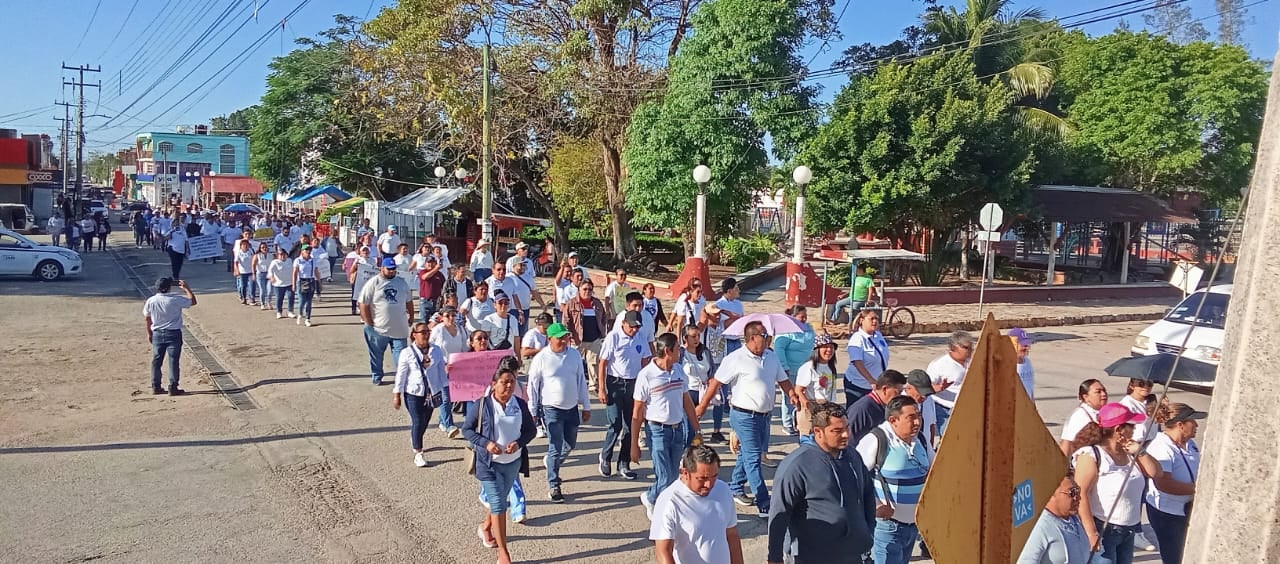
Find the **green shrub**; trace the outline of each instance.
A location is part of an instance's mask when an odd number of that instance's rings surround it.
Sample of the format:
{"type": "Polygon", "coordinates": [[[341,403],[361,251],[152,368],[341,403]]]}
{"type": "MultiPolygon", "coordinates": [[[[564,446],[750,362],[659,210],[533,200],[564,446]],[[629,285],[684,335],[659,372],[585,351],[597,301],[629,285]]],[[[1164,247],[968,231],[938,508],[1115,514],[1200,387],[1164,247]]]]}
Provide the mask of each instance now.
{"type": "Polygon", "coordinates": [[[827,271],[826,276],[828,285],[837,288],[845,288],[850,287],[852,283],[851,276],[851,267],[848,263],[833,262],[827,271]]]}
{"type": "Polygon", "coordinates": [[[756,235],[750,238],[730,238],[720,241],[718,246],[721,252],[722,257],[734,265],[737,272],[746,272],[768,263],[776,251],[776,244],[774,240],[764,235],[756,235]]]}

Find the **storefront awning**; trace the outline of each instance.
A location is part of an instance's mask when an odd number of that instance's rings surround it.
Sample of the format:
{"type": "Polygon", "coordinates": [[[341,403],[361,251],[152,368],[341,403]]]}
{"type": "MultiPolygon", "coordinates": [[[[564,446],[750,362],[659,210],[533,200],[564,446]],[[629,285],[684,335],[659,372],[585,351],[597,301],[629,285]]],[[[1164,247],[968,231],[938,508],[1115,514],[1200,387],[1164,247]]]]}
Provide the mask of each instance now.
{"type": "Polygon", "coordinates": [[[456,188],[441,189],[437,188],[423,188],[400,199],[385,205],[385,208],[392,212],[407,215],[427,215],[443,209],[449,206],[455,201],[469,191],[468,189],[456,188]]]}
{"type": "Polygon", "coordinates": [[[200,179],[202,187],[202,191],[211,193],[224,194],[244,194],[259,195],[263,194],[264,188],[262,182],[253,177],[230,175],[219,175],[215,176],[202,176],[200,179]]]}
{"type": "Polygon", "coordinates": [[[289,197],[287,201],[296,203],[306,201],[323,196],[328,196],[339,201],[352,199],[352,195],[342,190],[335,185],[322,185],[313,187],[293,196],[289,197]]]}

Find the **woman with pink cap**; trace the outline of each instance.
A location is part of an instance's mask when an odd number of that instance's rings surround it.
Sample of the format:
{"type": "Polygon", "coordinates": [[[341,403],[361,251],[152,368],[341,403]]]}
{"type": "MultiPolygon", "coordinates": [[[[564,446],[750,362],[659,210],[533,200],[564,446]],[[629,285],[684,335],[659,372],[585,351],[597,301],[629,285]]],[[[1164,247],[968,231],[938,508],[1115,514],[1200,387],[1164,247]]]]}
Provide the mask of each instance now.
{"type": "Polygon", "coordinates": [[[1087,503],[1080,504],[1080,517],[1094,553],[1093,564],[1130,564],[1133,560],[1135,534],[1139,531],[1145,480],[1161,478],[1162,470],[1159,461],[1142,450],[1142,444],[1132,439],[1134,425],[1146,421],[1146,415],[1132,412],[1121,403],[1109,403],[1099,408],[1097,421],[1088,423],[1077,435],[1073,443],[1071,461],[1077,481],[1087,503]]]}

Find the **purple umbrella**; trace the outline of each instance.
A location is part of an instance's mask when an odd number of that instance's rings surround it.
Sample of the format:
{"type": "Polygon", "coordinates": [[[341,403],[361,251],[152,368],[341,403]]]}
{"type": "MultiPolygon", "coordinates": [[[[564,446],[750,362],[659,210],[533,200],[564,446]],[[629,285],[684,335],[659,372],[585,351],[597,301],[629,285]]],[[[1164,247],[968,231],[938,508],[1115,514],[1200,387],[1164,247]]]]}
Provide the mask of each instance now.
{"type": "Polygon", "coordinates": [[[763,324],[766,331],[770,336],[787,333],[798,333],[804,331],[802,323],[790,316],[783,314],[769,314],[757,313],[743,316],[727,327],[723,334],[727,336],[741,336],[747,324],[754,322],[759,322],[763,324]]]}

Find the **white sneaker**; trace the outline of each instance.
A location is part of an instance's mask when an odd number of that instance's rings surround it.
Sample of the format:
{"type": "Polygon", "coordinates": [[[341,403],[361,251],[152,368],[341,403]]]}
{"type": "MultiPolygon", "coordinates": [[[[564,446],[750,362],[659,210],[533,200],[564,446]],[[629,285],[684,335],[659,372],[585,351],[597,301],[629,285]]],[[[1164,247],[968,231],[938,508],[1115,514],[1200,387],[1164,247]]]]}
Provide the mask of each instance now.
{"type": "Polygon", "coordinates": [[[536,438],[545,438],[546,436],[545,428],[541,427],[537,427],[536,432],[536,438]]]}
{"type": "MultiPolygon", "coordinates": [[[[302,325],[302,323],[303,319],[301,317],[297,317],[296,320],[296,325],[302,325]]],[[[290,317],[294,317],[294,315],[290,313],[290,317]]]]}
{"type": "Polygon", "coordinates": [[[639,496],[643,506],[644,506],[646,512],[646,516],[652,521],[653,504],[648,500],[646,491],[642,491],[639,496]]]}
{"type": "Polygon", "coordinates": [[[283,317],[284,316],[280,313],[277,313],[276,315],[276,319],[282,319],[283,317]]]}
{"type": "Polygon", "coordinates": [[[414,461],[414,465],[420,468],[424,468],[428,466],[428,463],[424,457],[423,453],[419,452],[415,454],[414,461]]]}
{"type": "Polygon", "coordinates": [[[1147,538],[1143,532],[1138,532],[1135,536],[1134,544],[1137,549],[1149,552],[1156,551],[1156,546],[1147,538]]]}
{"type": "Polygon", "coordinates": [[[291,311],[286,313],[289,318],[295,318],[295,314],[291,311]]]}
{"type": "Polygon", "coordinates": [[[312,324],[309,319],[306,319],[304,324],[305,324],[306,327],[311,327],[312,325],[312,324]]]}

